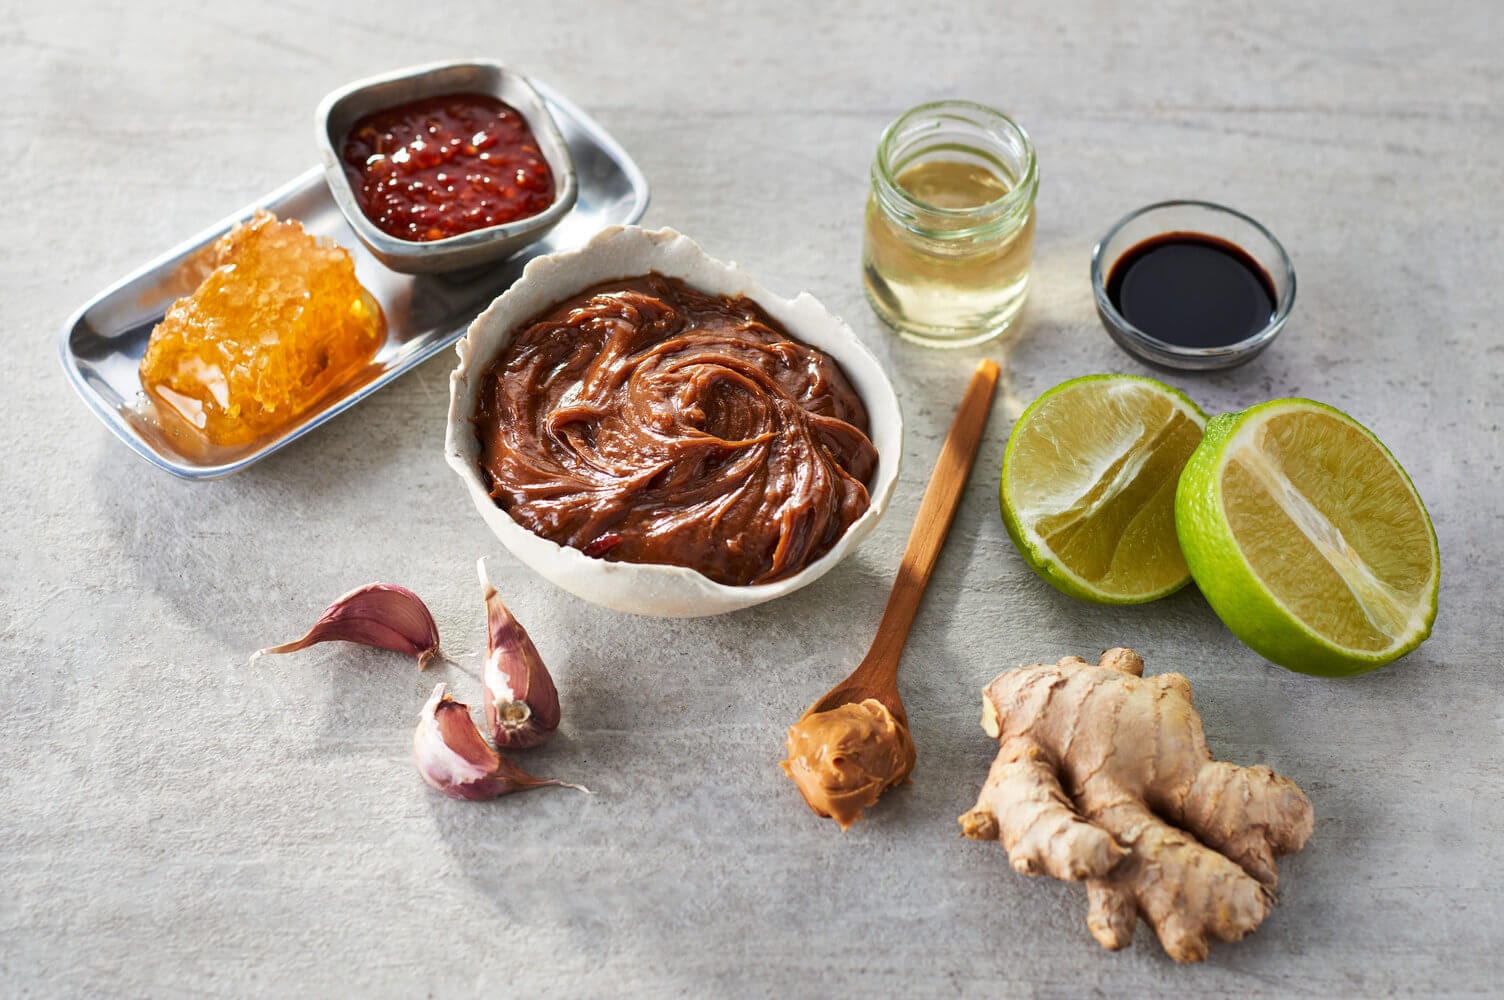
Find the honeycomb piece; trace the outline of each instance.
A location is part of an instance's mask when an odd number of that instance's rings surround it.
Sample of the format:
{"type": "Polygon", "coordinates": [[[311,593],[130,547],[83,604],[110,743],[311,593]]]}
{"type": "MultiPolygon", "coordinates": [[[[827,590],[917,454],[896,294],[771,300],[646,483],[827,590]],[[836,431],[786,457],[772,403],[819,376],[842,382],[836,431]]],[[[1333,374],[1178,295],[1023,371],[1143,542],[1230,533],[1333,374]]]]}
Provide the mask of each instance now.
{"type": "Polygon", "coordinates": [[[212,269],[192,294],[176,301],[153,331],[139,370],[143,387],[157,405],[216,445],[240,445],[281,429],[370,362],[385,339],[386,321],[378,303],[357,280],[351,255],[333,243],[307,234],[298,221],[280,221],[269,212],[258,211],[253,219],[234,228],[214,244],[212,269]]]}

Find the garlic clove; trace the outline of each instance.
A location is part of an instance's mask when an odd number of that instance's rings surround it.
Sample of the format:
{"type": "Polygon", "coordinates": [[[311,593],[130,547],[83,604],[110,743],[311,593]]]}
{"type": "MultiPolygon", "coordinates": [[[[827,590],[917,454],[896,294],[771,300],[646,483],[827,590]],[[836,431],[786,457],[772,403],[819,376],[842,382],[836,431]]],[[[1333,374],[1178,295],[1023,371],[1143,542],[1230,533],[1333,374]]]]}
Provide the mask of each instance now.
{"type": "Polygon", "coordinates": [[[553,779],[538,778],[513,764],[486,743],[471,717],[469,707],[449,696],[446,683],[439,682],[423,709],[413,739],[414,756],[421,775],[428,784],[449,797],[470,800],[484,800],[544,786],[566,787],[589,792],[584,787],[553,779]]]}
{"type": "Polygon", "coordinates": [[[259,650],[253,656],[294,652],[322,642],[334,640],[353,642],[416,656],[421,671],[434,657],[440,655],[438,630],[433,617],[421,599],[408,588],[382,583],[372,583],[355,589],[339,598],[323,611],[319,618],[303,637],[292,642],[259,650]]]}
{"type": "Polygon", "coordinates": [[[524,749],[540,745],[549,738],[560,723],[561,712],[557,689],[542,659],[527,633],[510,612],[489,580],[483,557],[477,565],[487,611],[488,631],[488,652],[482,675],[487,724],[494,742],[501,748],[524,749]]]}

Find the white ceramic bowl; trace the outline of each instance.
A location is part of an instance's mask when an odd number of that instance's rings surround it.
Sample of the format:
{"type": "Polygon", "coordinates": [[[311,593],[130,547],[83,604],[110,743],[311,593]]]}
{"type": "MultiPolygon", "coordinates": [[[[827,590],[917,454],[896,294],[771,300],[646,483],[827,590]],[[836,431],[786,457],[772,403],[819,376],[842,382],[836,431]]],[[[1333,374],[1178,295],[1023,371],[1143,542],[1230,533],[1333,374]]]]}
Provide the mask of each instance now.
{"type": "Polygon", "coordinates": [[[463,480],[481,516],[512,554],[550,581],[581,598],[618,611],[666,617],[701,617],[738,610],[792,593],[824,575],[869,534],[883,514],[896,483],[902,451],[902,420],[898,402],[886,373],[849,327],[806,292],[791,300],[768,291],[737,266],[713,259],[688,237],[674,231],[615,226],[601,232],[583,247],[533,259],[519,280],[474,321],[457,346],[460,363],[452,375],[445,458],[463,480]],[[870,485],[870,506],[826,554],[794,576],[768,584],[734,586],[718,583],[693,570],[674,566],[604,561],[536,535],[517,523],[490,498],[479,464],[479,443],[472,422],[483,372],[509,343],[518,326],[547,308],[601,282],[653,272],[681,279],[695,288],[726,296],[747,295],[797,338],[830,354],[840,365],[868,409],[870,435],[878,453],[878,464],[870,485]]]}

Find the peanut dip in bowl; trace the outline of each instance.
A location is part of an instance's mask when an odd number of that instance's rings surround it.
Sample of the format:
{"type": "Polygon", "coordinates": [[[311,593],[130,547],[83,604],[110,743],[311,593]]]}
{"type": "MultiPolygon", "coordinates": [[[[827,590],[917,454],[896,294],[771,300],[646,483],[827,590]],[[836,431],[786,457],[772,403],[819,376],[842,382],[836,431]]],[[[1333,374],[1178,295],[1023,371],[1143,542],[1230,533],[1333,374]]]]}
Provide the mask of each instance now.
{"type": "Polygon", "coordinates": [[[452,376],[446,459],[464,481],[481,515],[511,552],[542,575],[577,596],[616,610],[671,617],[694,617],[734,611],[790,593],[823,575],[876,525],[892,493],[901,454],[902,418],[888,378],[850,329],[806,293],[791,301],[765,290],[736,266],[715,261],[682,234],[629,227],[608,229],[578,250],[538,258],[473,324],[457,346],[461,362],[452,376]]]}

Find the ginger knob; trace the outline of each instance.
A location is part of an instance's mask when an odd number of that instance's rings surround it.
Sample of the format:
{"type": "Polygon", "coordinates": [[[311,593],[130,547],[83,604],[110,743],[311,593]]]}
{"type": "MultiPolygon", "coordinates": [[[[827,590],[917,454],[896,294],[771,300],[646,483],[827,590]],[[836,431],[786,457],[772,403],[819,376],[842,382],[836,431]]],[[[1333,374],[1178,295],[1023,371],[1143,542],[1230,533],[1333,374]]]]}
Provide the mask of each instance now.
{"type": "Polygon", "coordinates": [[[1143,659],[1128,649],[1112,649],[1094,665],[1070,656],[1053,665],[1024,666],[997,676],[984,691],[983,727],[1001,746],[975,807],[959,819],[965,837],[1001,841],[1016,872],[1087,883],[1089,930],[1105,948],[1127,946],[1140,916],[1153,927],[1167,953],[1178,962],[1204,960],[1211,940],[1235,941],[1256,929],[1272,908],[1277,875],[1275,856],[1299,851],[1314,830],[1312,805],[1295,783],[1265,767],[1244,767],[1211,759],[1187,678],[1173,672],[1145,679],[1143,659]]]}

